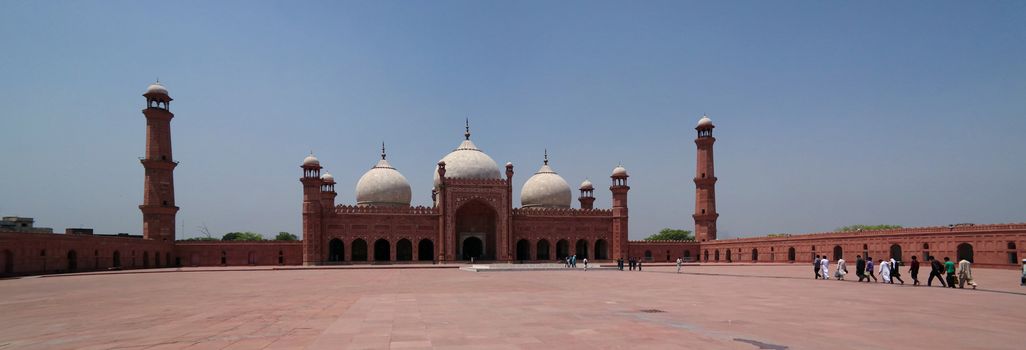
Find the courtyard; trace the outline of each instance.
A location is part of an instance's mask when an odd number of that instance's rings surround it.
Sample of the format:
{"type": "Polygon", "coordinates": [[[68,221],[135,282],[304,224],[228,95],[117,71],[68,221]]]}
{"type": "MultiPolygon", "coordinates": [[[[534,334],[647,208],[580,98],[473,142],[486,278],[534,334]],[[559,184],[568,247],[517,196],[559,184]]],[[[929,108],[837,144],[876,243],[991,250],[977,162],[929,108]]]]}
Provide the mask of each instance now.
{"type": "Polygon", "coordinates": [[[553,348],[828,349],[914,348],[921,349],[1021,349],[1026,333],[1026,288],[1018,286],[1018,270],[975,269],[979,290],[913,287],[907,272],[905,286],[813,280],[811,265],[689,265],[681,275],[672,267],[646,267],[642,273],[607,269],[506,272],[470,272],[447,268],[389,269],[361,268],[275,270],[271,268],[235,269],[171,269],[131,272],[34,277],[0,280],[0,349],[343,349],[549,349],[553,348]]]}

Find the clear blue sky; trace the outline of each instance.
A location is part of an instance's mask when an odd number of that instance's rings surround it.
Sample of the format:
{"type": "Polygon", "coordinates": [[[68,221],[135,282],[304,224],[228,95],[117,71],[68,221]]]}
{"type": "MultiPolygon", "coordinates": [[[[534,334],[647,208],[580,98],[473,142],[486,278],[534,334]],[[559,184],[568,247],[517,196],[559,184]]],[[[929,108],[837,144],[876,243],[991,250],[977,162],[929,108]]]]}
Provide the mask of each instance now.
{"type": "Polygon", "coordinates": [[[204,222],[215,234],[249,229],[270,236],[279,231],[301,232],[300,160],[312,149],[339,182],[339,203],[353,203],[355,181],[378,160],[380,141],[388,142],[389,160],[411,181],[415,205],[429,205],[433,164],[461,142],[464,117],[470,117],[474,141],[500,164],[511,160],[517,167],[515,192],[541,164],[543,148],[548,148],[553,167],[574,187],[587,177],[598,184],[596,207],[609,207],[608,174],[621,160],[630,172],[631,238],[641,238],[664,227],[693,228],[694,124],[704,112],[714,119],[721,237],[823,231],[849,224],[943,225],[960,222],[996,223],[1026,220],[1026,1],[824,2],[820,1],[636,2],[608,1],[557,2],[541,1],[270,2],[4,1],[0,3],[0,160],[0,215],[34,216],[40,225],[57,228],[84,226],[103,232],[140,232],[143,170],[137,159],[144,154],[143,89],[159,76],[175,97],[173,129],[179,225],[190,238],[204,222]]]}

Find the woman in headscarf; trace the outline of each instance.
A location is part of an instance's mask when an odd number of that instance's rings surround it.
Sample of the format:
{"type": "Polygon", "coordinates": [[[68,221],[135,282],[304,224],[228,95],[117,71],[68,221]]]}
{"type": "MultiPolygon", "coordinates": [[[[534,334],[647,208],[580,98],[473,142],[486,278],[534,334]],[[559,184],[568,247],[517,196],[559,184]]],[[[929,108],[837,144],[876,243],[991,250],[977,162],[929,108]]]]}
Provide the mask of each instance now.
{"type": "Polygon", "coordinates": [[[967,283],[971,285],[974,290],[977,285],[973,279],[971,269],[971,264],[967,259],[962,259],[958,264],[959,288],[964,288],[964,285],[967,283]]]}
{"type": "Polygon", "coordinates": [[[842,258],[838,260],[837,265],[837,270],[835,274],[838,280],[844,280],[844,278],[847,273],[846,263],[844,259],[842,258]]]}
{"type": "Polygon", "coordinates": [[[889,261],[885,260],[881,260],[880,263],[880,268],[879,272],[882,279],[884,283],[891,283],[890,274],[890,265],[889,261]]]}

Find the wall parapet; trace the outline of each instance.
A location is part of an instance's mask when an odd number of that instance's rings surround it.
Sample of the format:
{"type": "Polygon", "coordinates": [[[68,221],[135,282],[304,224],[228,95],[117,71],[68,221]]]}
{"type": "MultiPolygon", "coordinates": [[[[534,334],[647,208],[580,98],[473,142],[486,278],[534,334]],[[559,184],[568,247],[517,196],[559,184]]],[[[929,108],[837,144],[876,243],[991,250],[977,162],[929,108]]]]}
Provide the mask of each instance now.
{"type": "Polygon", "coordinates": [[[446,176],[445,179],[446,185],[478,185],[501,186],[508,186],[508,181],[504,179],[482,179],[464,178],[450,177],[446,176]]]}
{"type": "Polygon", "coordinates": [[[844,238],[869,238],[886,236],[905,235],[958,234],[971,234],[985,232],[1021,232],[1026,231],[1026,223],[1014,223],[1012,224],[990,224],[966,226],[939,226],[904,228],[880,230],[823,232],[800,234],[785,234],[781,236],[742,237],[704,242],[713,245],[720,243],[725,244],[743,242],[764,242],[829,238],[837,239],[844,238]]]}
{"type": "Polygon", "coordinates": [[[612,210],[608,209],[588,209],[566,208],[513,208],[513,216],[532,217],[558,216],[571,217],[612,217],[612,210]]]}
{"type": "Polygon", "coordinates": [[[341,205],[337,205],[334,209],[334,214],[397,214],[420,215],[438,215],[439,213],[438,209],[434,207],[417,206],[403,207],[368,206],[341,205]]]}

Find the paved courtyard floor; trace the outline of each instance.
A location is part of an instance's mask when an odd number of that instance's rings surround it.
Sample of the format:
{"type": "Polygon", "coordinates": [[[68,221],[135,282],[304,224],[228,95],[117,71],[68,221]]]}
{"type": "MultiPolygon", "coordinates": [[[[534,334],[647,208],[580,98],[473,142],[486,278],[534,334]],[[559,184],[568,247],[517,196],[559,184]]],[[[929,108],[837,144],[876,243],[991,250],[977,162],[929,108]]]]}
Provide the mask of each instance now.
{"type": "Polygon", "coordinates": [[[676,274],[673,267],[650,267],[641,272],[607,270],[577,271],[473,272],[450,269],[357,269],[210,271],[36,277],[0,280],[0,349],[294,349],[307,348],[330,349],[523,349],[672,349],[1023,349],[1026,345],[1026,288],[1018,286],[1018,270],[974,269],[980,290],[913,287],[907,272],[905,286],[813,280],[810,266],[798,265],[722,266],[685,267],[685,274],[676,274]]]}

